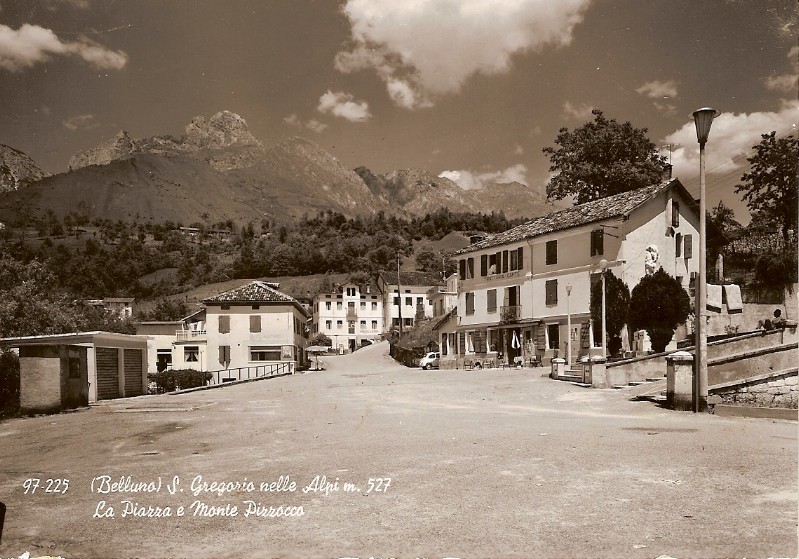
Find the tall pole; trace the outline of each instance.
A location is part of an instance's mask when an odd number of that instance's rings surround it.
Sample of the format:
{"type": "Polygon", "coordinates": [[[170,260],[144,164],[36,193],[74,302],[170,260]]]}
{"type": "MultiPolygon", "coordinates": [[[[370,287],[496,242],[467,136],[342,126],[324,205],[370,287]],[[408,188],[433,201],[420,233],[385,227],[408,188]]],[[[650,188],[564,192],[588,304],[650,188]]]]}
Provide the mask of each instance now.
{"type": "Polygon", "coordinates": [[[571,329],[570,301],[571,285],[566,285],[567,297],[567,366],[571,368],[572,356],[571,329]]]}
{"type": "Polygon", "coordinates": [[[602,342],[602,356],[605,360],[607,357],[607,344],[606,340],[607,338],[606,331],[607,333],[606,322],[606,294],[605,271],[603,266],[601,279],[602,285],[601,316],[602,342]]]}
{"type": "Polygon", "coordinates": [[[706,196],[705,173],[705,141],[701,141],[700,146],[700,220],[699,243],[699,274],[695,296],[696,337],[695,344],[695,363],[696,367],[694,399],[694,413],[707,411],[707,397],[708,393],[707,382],[707,312],[706,308],[707,288],[706,249],[706,196]]]}
{"type": "Polygon", "coordinates": [[[706,240],[706,196],[705,173],[705,147],[713,120],[718,113],[715,109],[705,107],[693,113],[697,134],[697,139],[700,146],[700,174],[699,259],[699,274],[695,292],[695,317],[696,321],[695,336],[695,366],[693,404],[694,412],[707,412],[708,387],[707,368],[707,309],[706,305],[707,295],[706,240]]]}
{"type": "Polygon", "coordinates": [[[403,333],[402,304],[403,304],[400,274],[400,257],[398,253],[397,260],[397,282],[398,302],[399,324],[399,328],[400,338],[402,337],[403,333]]]}

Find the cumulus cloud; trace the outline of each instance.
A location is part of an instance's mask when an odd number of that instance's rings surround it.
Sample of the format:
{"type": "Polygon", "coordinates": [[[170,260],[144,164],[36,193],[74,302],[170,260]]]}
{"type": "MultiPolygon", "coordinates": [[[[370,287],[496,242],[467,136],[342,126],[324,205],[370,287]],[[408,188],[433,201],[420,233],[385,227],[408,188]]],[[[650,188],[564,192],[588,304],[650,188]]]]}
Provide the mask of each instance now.
{"type": "MultiPolygon", "coordinates": [[[[752,154],[752,146],[760,142],[762,134],[777,131],[778,136],[792,129],[795,133],[799,115],[799,101],[786,102],[778,112],[758,112],[737,114],[723,113],[714,120],[708,140],[706,167],[709,173],[726,173],[736,170],[746,164],[746,158],[752,154]]],[[[680,146],[671,154],[676,176],[696,176],[699,168],[699,147],[697,142],[695,126],[692,120],[681,128],[666,137],[664,142],[680,146]]]]}
{"type": "Polygon", "coordinates": [[[107,69],[121,69],[127,62],[127,54],[123,51],[113,51],[86,37],[81,37],[78,41],[62,42],[52,30],[35,25],[23,24],[19,29],[15,30],[8,26],[0,24],[0,67],[13,72],[32,67],[36,64],[47,60],[52,56],[78,56],[96,68],[107,69]]]}
{"type": "Polygon", "coordinates": [[[797,85],[799,82],[799,77],[795,74],[785,74],[783,75],[767,77],[764,81],[766,88],[770,90],[784,92],[792,92],[797,90],[797,85]]]}
{"type": "Polygon", "coordinates": [[[83,114],[74,116],[62,122],[62,124],[67,130],[90,129],[95,128],[100,125],[95,120],[95,116],[92,114],[83,114]]]}
{"type": "Polygon", "coordinates": [[[302,121],[296,114],[291,114],[283,118],[283,122],[288,125],[298,129],[311,131],[315,133],[321,133],[329,126],[315,119],[311,119],[306,122],[302,121]]]}
{"type": "Polygon", "coordinates": [[[570,102],[571,101],[566,101],[563,106],[563,115],[568,118],[572,118],[578,120],[591,119],[593,107],[585,103],[577,105],[570,102]]]}
{"type": "Polygon", "coordinates": [[[492,75],[508,71],[516,54],[541,50],[548,46],[564,46],[570,43],[574,27],[581,22],[590,0],[494,0],[420,0],[408,1],[386,0],[348,0],[341,10],[351,24],[351,43],[349,48],[338,53],[335,59],[335,68],[344,73],[371,69],[382,79],[392,100],[400,107],[415,109],[431,106],[437,97],[458,92],[466,80],[474,74],[492,75]]]}
{"type": "Polygon", "coordinates": [[[467,170],[450,170],[444,171],[437,176],[450,179],[465,190],[481,189],[492,183],[501,183],[518,182],[527,185],[527,167],[522,164],[517,164],[500,171],[478,172],[474,172],[467,170]]]}
{"type": "Polygon", "coordinates": [[[332,114],[339,117],[355,122],[363,122],[370,118],[368,103],[364,101],[356,101],[352,95],[344,92],[333,92],[329,90],[321,96],[317,108],[319,112],[332,114]]]}
{"type": "Polygon", "coordinates": [[[676,106],[668,100],[678,97],[677,86],[675,81],[671,80],[667,81],[654,80],[645,83],[635,90],[639,94],[645,95],[652,100],[655,107],[660,111],[668,115],[674,115],[677,111],[676,106]]]}

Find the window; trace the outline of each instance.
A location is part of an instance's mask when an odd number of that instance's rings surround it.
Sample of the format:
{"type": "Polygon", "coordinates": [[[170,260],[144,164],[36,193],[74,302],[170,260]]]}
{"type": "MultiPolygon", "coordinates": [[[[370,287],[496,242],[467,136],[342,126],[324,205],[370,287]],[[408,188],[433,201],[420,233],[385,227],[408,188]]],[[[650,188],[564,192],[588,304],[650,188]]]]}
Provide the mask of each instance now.
{"type": "Polygon", "coordinates": [[[546,241],[546,265],[552,265],[557,263],[558,259],[557,240],[546,241]]]}
{"type": "Polygon", "coordinates": [[[218,324],[219,328],[219,333],[230,333],[230,316],[226,315],[220,315],[218,320],[219,320],[218,324]]]}
{"type": "Polygon", "coordinates": [[[224,310],[230,310],[230,304],[228,303],[224,304],[221,304],[221,309],[224,310]]]}
{"type": "Polygon", "coordinates": [[[366,320],[360,320],[359,324],[362,329],[365,329],[366,327],[366,320]]]}
{"type": "Polygon", "coordinates": [[[353,287],[348,287],[347,289],[346,287],[346,292],[347,296],[355,296],[356,294],[356,289],[353,287]]]}
{"type": "Polygon", "coordinates": [[[424,303],[424,298],[422,297],[417,297],[416,301],[417,305],[423,305],[424,303]]]}
{"type": "Polygon", "coordinates": [[[559,324],[548,324],[547,329],[548,349],[558,349],[560,344],[559,339],[559,324]]]}
{"type": "Polygon", "coordinates": [[[480,275],[484,277],[488,274],[488,255],[481,255],[480,260],[480,275]]]}
{"type": "Polygon", "coordinates": [[[682,253],[682,235],[678,232],[675,237],[675,257],[681,257],[682,253]]]}
{"type": "Polygon", "coordinates": [[[376,311],[378,308],[378,306],[377,302],[373,302],[371,303],[372,307],[372,311],[376,311]]]}
{"type": "Polygon", "coordinates": [[[680,223],[679,206],[679,202],[675,200],[672,200],[672,206],[671,225],[674,227],[678,227],[680,223]]]}
{"type": "Polygon", "coordinates": [[[413,302],[413,298],[411,297],[405,297],[405,305],[408,306],[412,306],[413,302]]]}
{"type": "Polygon", "coordinates": [[[590,253],[591,257],[605,254],[604,253],[604,232],[602,229],[598,229],[591,232],[590,243],[590,253]]]}
{"type": "Polygon", "coordinates": [[[336,305],[337,310],[341,310],[343,309],[343,305],[341,301],[337,301],[336,305]]]}
{"type": "Polygon", "coordinates": [[[250,346],[250,361],[279,361],[281,358],[281,348],[278,346],[250,346]]]}
{"type": "Polygon", "coordinates": [[[165,370],[172,368],[172,349],[157,349],[157,358],[156,367],[158,372],[162,372],[165,370]]]}
{"type": "Polygon", "coordinates": [[[343,327],[343,322],[342,320],[338,320],[336,321],[337,329],[342,329],[343,327]]]}
{"type": "Polygon", "coordinates": [[[199,346],[184,346],[184,362],[199,362],[199,346]]]}
{"type": "Polygon", "coordinates": [[[393,303],[395,306],[399,306],[400,304],[400,297],[394,297],[393,299],[393,303]]]}
{"type": "Polygon", "coordinates": [[[688,259],[692,258],[692,235],[684,235],[684,259],[688,259]]]}
{"type": "Polygon", "coordinates": [[[470,315],[474,314],[475,310],[474,299],[476,295],[472,292],[468,292],[465,294],[466,298],[466,315],[470,315]]]}
{"type": "Polygon", "coordinates": [[[326,320],[325,323],[325,328],[328,330],[332,329],[332,321],[330,320],[326,320]]]}
{"type": "Polygon", "coordinates": [[[547,280],[545,284],[546,295],[545,298],[545,305],[553,305],[557,304],[558,300],[557,295],[557,278],[552,280],[547,280]]]}
{"type": "Polygon", "coordinates": [[[363,300],[360,304],[360,307],[362,310],[366,310],[366,302],[364,301],[363,300]]]}
{"type": "Polygon", "coordinates": [[[496,312],[497,306],[497,289],[487,290],[487,312],[496,312]]]}
{"type": "Polygon", "coordinates": [[[258,304],[256,304],[251,306],[252,310],[258,310],[260,309],[260,305],[258,304]]]}
{"type": "Polygon", "coordinates": [[[524,267],[524,256],[523,247],[519,247],[517,250],[517,269],[521,271],[524,267]]]}
{"type": "Polygon", "coordinates": [[[229,365],[231,361],[230,354],[230,345],[221,345],[218,349],[218,360],[221,366],[225,366],[229,365]]]}
{"type": "Polygon", "coordinates": [[[403,320],[404,326],[408,326],[409,327],[413,325],[413,319],[409,318],[404,318],[403,320]]]}
{"type": "Polygon", "coordinates": [[[509,266],[508,251],[506,250],[502,252],[502,272],[504,273],[508,272],[509,268],[509,266]]]}
{"type": "Polygon", "coordinates": [[[512,251],[508,254],[510,255],[510,263],[509,268],[511,271],[516,270],[518,270],[518,252],[516,251],[512,251]]]}
{"type": "Polygon", "coordinates": [[[372,330],[376,330],[378,326],[377,325],[377,320],[372,320],[371,322],[371,326],[372,330]]]}
{"type": "Polygon", "coordinates": [[[331,301],[327,301],[325,304],[326,306],[326,310],[331,310],[331,301]]]}
{"type": "Polygon", "coordinates": [[[256,333],[261,331],[261,315],[252,315],[248,318],[250,318],[250,332],[256,333]]]}
{"type": "Polygon", "coordinates": [[[488,275],[496,274],[498,270],[497,260],[498,258],[498,254],[492,254],[488,256],[488,275]]]}

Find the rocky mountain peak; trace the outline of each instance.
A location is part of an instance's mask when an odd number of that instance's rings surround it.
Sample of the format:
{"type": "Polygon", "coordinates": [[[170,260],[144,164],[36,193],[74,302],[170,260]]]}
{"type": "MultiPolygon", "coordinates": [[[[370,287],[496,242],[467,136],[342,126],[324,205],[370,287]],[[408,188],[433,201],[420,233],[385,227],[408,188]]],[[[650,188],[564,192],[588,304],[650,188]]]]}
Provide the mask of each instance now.
{"type": "Polygon", "coordinates": [[[12,191],[28,185],[42,178],[46,175],[30,157],[25,153],[0,143],[0,192],[12,191]]]}
{"type": "Polygon", "coordinates": [[[190,123],[186,126],[184,139],[182,143],[184,148],[205,149],[218,149],[236,146],[262,146],[261,142],[250,133],[245,120],[240,115],[224,110],[213,115],[208,121],[202,116],[194,117],[190,123]]]}
{"type": "Polygon", "coordinates": [[[126,130],[122,130],[109,140],[96,147],[77,153],[71,157],[69,163],[70,169],[76,169],[91,165],[104,165],[113,161],[126,159],[130,157],[136,149],[136,145],[135,141],[126,130]]]}

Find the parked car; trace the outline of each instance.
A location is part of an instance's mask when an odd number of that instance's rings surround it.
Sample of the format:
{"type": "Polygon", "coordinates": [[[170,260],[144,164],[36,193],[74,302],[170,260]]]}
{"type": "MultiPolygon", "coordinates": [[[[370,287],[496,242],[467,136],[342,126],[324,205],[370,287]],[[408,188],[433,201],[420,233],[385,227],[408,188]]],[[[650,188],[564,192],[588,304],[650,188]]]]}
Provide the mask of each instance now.
{"type": "Polygon", "coordinates": [[[420,365],[422,369],[427,370],[439,367],[440,354],[437,352],[428,352],[420,361],[420,365]]]}

